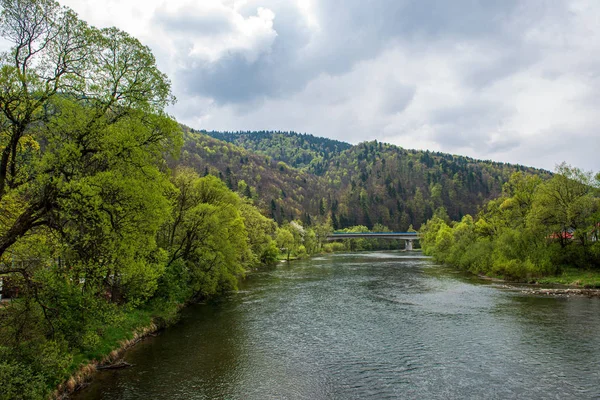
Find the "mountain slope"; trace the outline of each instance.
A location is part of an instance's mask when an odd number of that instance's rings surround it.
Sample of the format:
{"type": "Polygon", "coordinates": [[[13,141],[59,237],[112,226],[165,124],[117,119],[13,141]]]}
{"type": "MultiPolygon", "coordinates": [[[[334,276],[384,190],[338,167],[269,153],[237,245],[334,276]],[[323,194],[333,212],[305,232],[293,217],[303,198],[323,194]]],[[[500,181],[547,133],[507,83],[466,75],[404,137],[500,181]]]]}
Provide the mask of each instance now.
{"type": "Polygon", "coordinates": [[[475,214],[485,201],[499,195],[503,185],[514,172],[522,171],[528,174],[550,175],[547,171],[516,165],[480,160],[436,152],[409,150],[375,141],[352,146],[346,143],[290,132],[215,132],[205,133],[186,128],[184,149],[179,164],[190,166],[202,174],[210,173],[220,177],[232,188],[253,199],[265,215],[272,217],[279,222],[300,219],[306,224],[331,217],[335,229],[361,224],[370,228],[375,224],[381,224],[395,230],[406,230],[411,224],[416,228],[433,215],[436,209],[444,206],[450,218],[457,219],[468,213],[475,214]]]}
{"type": "Polygon", "coordinates": [[[273,218],[280,223],[284,221],[299,218],[307,219],[306,215],[316,212],[310,209],[310,198],[321,184],[317,176],[289,166],[285,163],[266,156],[254,153],[243,148],[227,142],[215,139],[198,131],[184,127],[184,144],[180,159],[172,163],[171,167],[184,166],[193,168],[202,175],[211,174],[219,177],[232,189],[237,191],[243,196],[252,198],[263,214],[273,218]]]}
{"type": "Polygon", "coordinates": [[[255,153],[266,155],[278,160],[282,161],[295,168],[302,168],[317,175],[322,175],[325,171],[329,161],[343,151],[351,148],[352,144],[326,138],[316,137],[312,135],[291,132],[256,131],[232,132],[200,131],[214,138],[232,143],[255,153]]]}
{"type": "Polygon", "coordinates": [[[375,141],[362,143],[347,150],[330,163],[324,176],[328,180],[330,190],[334,191],[338,206],[332,204],[332,210],[338,217],[340,226],[361,224],[369,226],[377,222],[391,227],[404,228],[411,224],[416,228],[433,215],[437,208],[444,207],[451,218],[459,220],[466,213],[475,213],[485,201],[498,195],[502,191],[502,186],[514,172],[523,171],[529,174],[547,174],[547,172],[521,166],[487,161],[476,160],[466,157],[423,151],[409,150],[375,141]]]}

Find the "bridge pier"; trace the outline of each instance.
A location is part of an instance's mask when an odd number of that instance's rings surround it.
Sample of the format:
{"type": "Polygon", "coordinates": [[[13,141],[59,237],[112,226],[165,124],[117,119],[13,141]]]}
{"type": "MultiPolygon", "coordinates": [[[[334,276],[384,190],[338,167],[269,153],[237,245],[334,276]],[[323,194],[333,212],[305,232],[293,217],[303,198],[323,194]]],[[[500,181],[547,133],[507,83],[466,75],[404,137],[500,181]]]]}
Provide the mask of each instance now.
{"type": "Polygon", "coordinates": [[[412,251],[413,249],[413,241],[412,239],[409,239],[405,240],[405,250],[408,251],[412,251]]]}

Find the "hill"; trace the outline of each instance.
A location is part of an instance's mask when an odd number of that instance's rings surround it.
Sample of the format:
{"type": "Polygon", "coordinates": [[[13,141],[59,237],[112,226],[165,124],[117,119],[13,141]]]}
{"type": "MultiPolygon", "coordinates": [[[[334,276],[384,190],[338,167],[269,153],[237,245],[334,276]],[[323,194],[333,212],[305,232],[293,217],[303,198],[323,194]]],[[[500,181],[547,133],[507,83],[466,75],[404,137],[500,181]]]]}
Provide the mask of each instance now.
{"type": "Polygon", "coordinates": [[[345,150],[350,149],[352,145],[345,142],[293,132],[255,131],[224,132],[212,131],[199,131],[214,138],[232,143],[255,153],[265,155],[284,162],[293,167],[304,169],[316,175],[322,175],[326,170],[330,160],[345,150]]]}
{"type": "Polygon", "coordinates": [[[547,171],[518,165],[482,160],[436,152],[409,150],[393,145],[372,141],[353,146],[347,143],[293,132],[206,132],[186,128],[183,153],[179,163],[193,168],[202,174],[213,174],[224,180],[229,187],[254,200],[263,213],[279,222],[300,219],[306,224],[330,217],[336,229],[363,224],[369,228],[378,223],[395,230],[405,230],[411,225],[416,228],[432,216],[437,209],[444,208],[450,218],[458,220],[465,214],[475,214],[486,201],[499,195],[503,185],[514,172],[521,171],[546,177],[550,175],[547,171]]]}
{"type": "Polygon", "coordinates": [[[179,165],[193,168],[202,175],[212,174],[223,180],[230,189],[238,191],[244,197],[251,198],[264,215],[268,216],[280,223],[300,218],[309,223],[309,214],[315,214],[315,210],[310,207],[310,197],[314,195],[315,191],[321,190],[321,180],[315,175],[290,166],[283,161],[278,160],[266,155],[258,154],[226,141],[216,139],[199,131],[184,127],[184,143],[180,160],[170,162],[172,167],[179,165]]]}

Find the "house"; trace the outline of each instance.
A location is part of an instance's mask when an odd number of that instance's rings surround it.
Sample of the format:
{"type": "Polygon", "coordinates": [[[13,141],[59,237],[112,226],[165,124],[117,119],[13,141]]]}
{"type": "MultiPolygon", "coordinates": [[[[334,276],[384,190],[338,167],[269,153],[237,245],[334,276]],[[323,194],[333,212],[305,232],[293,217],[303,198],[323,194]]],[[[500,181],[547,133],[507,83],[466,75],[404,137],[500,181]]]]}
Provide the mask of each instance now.
{"type": "Polygon", "coordinates": [[[571,227],[569,229],[558,232],[553,233],[550,235],[546,237],[549,239],[558,239],[569,240],[573,240],[574,236],[574,231],[571,227]]]}

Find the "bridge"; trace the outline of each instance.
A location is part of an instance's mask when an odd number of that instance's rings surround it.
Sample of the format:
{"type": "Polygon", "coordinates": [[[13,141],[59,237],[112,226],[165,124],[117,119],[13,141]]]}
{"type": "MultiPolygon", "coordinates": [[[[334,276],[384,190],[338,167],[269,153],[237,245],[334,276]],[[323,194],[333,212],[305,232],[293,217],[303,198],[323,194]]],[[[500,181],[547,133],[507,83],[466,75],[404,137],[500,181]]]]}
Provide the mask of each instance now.
{"type": "Polygon", "coordinates": [[[405,240],[405,250],[413,250],[413,241],[419,239],[419,235],[418,232],[335,232],[327,236],[327,240],[330,241],[345,239],[366,238],[377,238],[388,239],[405,240]]]}

